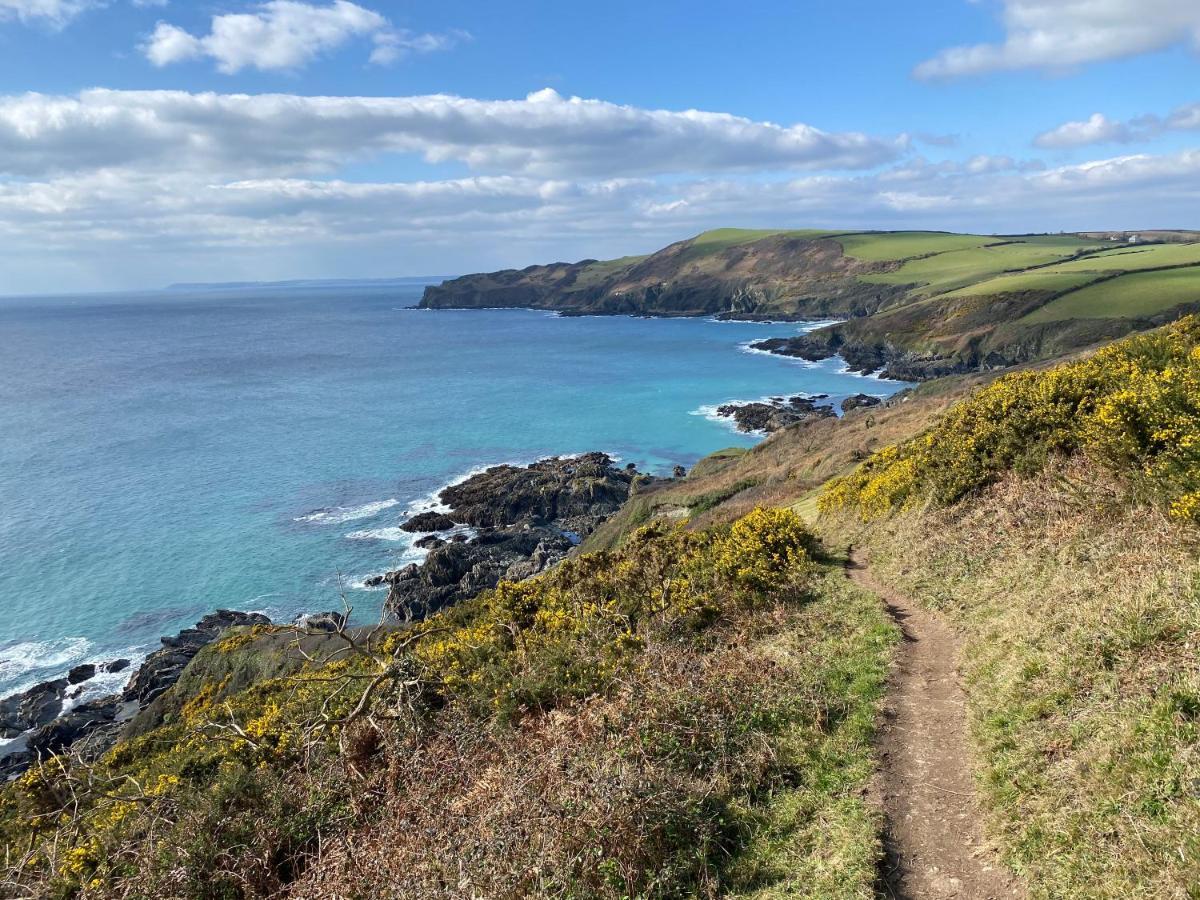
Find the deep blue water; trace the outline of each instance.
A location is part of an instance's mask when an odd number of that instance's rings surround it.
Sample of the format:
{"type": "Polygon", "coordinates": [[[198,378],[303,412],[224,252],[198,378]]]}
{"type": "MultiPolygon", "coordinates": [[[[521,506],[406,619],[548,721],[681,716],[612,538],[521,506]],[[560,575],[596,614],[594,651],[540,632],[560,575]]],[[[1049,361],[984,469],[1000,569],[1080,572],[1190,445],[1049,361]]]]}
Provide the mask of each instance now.
{"type": "Polygon", "coordinates": [[[795,332],[800,326],[605,317],[565,318],[529,311],[414,311],[421,286],[276,290],[0,300],[0,694],[60,673],[76,662],[139,654],[216,606],[263,611],[275,617],[340,606],[343,588],[362,616],[377,614],[383,594],[352,586],[366,576],[414,558],[409,537],[395,529],[410,507],[477,466],[601,448],[653,472],[692,462],[718,448],[755,442],[696,412],[718,402],[797,392],[888,394],[900,385],[838,373],[838,360],[815,366],[740,350],[751,339],[795,332]]]}

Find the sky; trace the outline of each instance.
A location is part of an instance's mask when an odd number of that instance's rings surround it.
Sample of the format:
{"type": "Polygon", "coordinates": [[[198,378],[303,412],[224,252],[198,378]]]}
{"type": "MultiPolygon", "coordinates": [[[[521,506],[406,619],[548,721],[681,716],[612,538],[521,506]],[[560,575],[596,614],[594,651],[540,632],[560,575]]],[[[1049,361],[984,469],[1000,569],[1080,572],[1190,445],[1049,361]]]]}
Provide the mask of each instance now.
{"type": "Polygon", "coordinates": [[[874,0],[741,2],[480,0],[268,0],[0,0],[0,294],[135,290],[182,282],[454,274],[554,261],[644,253],[712,227],[964,230],[989,233],[1200,227],[1200,1],[1182,0],[874,0]]]}

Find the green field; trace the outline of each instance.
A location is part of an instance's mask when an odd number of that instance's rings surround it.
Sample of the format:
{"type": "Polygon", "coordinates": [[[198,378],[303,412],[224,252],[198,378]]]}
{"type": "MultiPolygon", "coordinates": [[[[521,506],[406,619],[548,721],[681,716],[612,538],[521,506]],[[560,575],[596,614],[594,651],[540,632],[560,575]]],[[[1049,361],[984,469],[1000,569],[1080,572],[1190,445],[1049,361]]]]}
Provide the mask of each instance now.
{"type": "Polygon", "coordinates": [[[950,297],[986,296],[1036,290],[1057,292],[1081,286],[1095,279],[1098,275],[1088,272],[1060,272],[1058,267],[1054,267],[996,277],[964,287],[944,295],[950,297]]]}
{"type": "Polygon", "coordinates": [[[1073,255],[1077,250],[1095,245],[1077,240],[1050,245],[1039,243],[1010,243],[950,251],[908,261],[897,271],[860,276],[860,280],[882,284],[923,284],[920,294],[935,294],[960,288],[1003,273],[1049,263],[1073,255]]]}
{"type": "Polygon", "coordinates": [[[1200,302],[1200,266],[1196,267],[1130,274],[1098,283],[1064,295],[1021,319],[1021,323],[1036,323],[1081,318],[1135,317],[1153,315],[1186,302],[1200,302]]]}
{"type": "Polygon", "coordinates": [[[683,259],[688,260],[718,253],[728,248],[777,236],[782,236],[806,239],[816,239],[841,234],[842,232],[817,229],[756,229],[722,228],[703,232],[691,240],[690,245],[682,255],[683,259]]]}
{"type": "Polygon", "coordinates": [[[958,234],[939,232],[882,232],[878,233],[846,234],[838,238],[847,256],[869,261],[892,261],[930,254],[979,247],[989,243],[994,243],[1004,239],[991,236],[958,234]]]}
{"type": "Polygon", "coordinates": [[[1127,271],[1177,265],[1200,264],[1200,243],[1187,244],[1168,244],[1124,247],[1055,266],[1055,271],[1127,271]]]}

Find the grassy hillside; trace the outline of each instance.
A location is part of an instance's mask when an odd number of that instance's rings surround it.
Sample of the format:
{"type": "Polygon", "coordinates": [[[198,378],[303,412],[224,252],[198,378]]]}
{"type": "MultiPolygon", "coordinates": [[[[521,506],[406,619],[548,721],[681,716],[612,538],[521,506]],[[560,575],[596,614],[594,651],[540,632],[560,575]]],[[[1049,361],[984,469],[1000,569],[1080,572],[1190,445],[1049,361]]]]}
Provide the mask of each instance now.
{"type": "Polygon", "coordinates": [[[843,547],[867,547],[874,575],[952,620],[962,633],[971,730],[990,834],[1034,897],[1190,897],[1200,883],[1200,655],[1200,324],[1192,318],[1057,366],[934,380],[875,408],[789,427],[753,449],[713,453],[686,477],[642,490],[570,560],[534,580],[508,583],[419,624],[305,639],[306,660],[285,628],[235,632],[201,652],[178,683],[101,760],[51,759],[0,791],[0,824],[9,894],[54,897],[514,896],[870,898],[883,851],[872,741],[896,633],[878,599],[842,578],[843,547]]]}
{"type": "Polygon", "coordinates": [[[722,522],[759,500],[788,505],[812,519],[828,544],[866,547],[875,576],[949,618],[966,637],[962,665],[968,690],[971,733],[991,833],[1035,898],[1193,897],[1200,884],[1200,658],[1200,500],[1200,322],[1187,319],[1170,328],[1125,340],[1081,361],[1008,375],[973,388],[956,379],[932,384],[879,410],[859,411],[842,420],[796,425],[747,453],[711,459],[684,482],[643,498],[642,520],[669,519],[693,497],[721,497],[695,521],[722,522]]]}
{"type": "Polygon", "coordinates": [[[880,853],[879,816],[865,795],[873,770],[871,739],[894,631],[872,596],[850,586],[793,512],[759,509],[730,526],[687,532],[657,525],[637,532],[617,551],[581,556],[534,580],[501,586],[416,626],[325,637],[344,646],[247,684],[230,678],[251,668],[265,644],[273,659],[290,634],[277,628],[233,633],[197,656],[150,728],[137,731],[95,763],[64,757],[45,762],[0,791],[6,894],[43,897],[383,897],[484,896],[869,898],[880,853]]]}
{"type": "Polygon", "coordinates": [[[838,317],[848,320],[805,337],[764,345],[765,349],[814,360],[839,352],[855,368],[918,380],[1045,359],[1164,323],[1200,306],[1200,243],[1192,232],[1146,232],[1138,245],[1125,244],[1125,235],[974,235],[939,232],[843,232],[822,230],[716,229],[643,256],[536,267],[458,278],[426,290],[423,307],[535,307],[566,312],[787,319],[838,317]]]}

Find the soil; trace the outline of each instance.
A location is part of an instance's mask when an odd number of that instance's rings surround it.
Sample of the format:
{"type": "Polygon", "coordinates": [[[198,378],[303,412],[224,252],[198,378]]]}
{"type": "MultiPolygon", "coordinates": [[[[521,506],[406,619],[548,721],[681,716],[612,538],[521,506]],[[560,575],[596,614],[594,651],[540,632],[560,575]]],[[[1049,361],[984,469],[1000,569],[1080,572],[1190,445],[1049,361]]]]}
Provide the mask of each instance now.
{"type": "Polygon", "coordinates": [[[889,683],[889,687],[878,744],[881,768],[879,792],[885,815],[885,858],[880,878],[882,895],[900,900],[992,900],[1025,896],[1024,891],[1001,863],[981,828],[982,815],[972,778],[973,762],[967,746],[965,717],[966,699],[958,677],[959,636],[935,614],[877,582],[862,553],[854,552],[847,570],[849,579],[880,597],[904,635],[889,683]]]}

